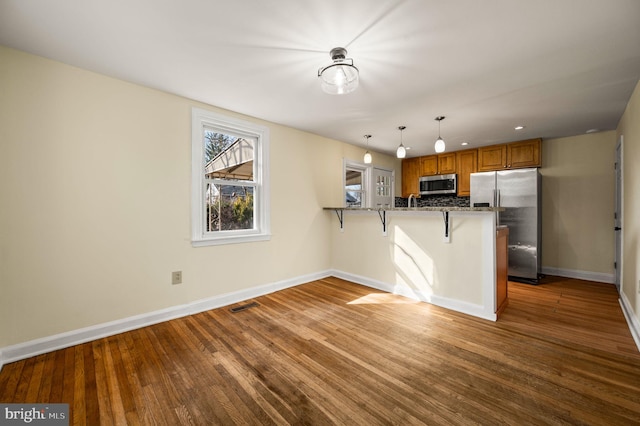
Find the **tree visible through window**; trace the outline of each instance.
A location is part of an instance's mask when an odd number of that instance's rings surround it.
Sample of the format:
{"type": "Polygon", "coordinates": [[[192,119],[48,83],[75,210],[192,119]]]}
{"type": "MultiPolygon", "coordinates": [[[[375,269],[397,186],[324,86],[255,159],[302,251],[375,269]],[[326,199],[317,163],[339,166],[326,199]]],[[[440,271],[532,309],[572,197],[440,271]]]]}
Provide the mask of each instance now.
{"type": "Polygon", "coordinates": [[[205,155],[205,162],[208,163],[215,157],[225,150],[233,143],[238,139],[235,137],[221,133],[217,133],[209,129],[205,129],[204,133],[205,155]]]}

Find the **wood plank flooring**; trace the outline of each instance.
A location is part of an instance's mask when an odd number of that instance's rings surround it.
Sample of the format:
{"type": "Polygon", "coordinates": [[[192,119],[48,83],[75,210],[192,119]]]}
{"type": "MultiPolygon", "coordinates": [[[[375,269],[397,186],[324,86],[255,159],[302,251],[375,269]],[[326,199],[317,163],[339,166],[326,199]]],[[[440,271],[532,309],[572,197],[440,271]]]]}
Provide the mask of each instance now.
{"type": "Polygon", "coordinates": [[[494,323],[371,289],[335,278],[324,279],[254,299],[260,305],[237,313],[222,308],[113,336],[5,365],[0,375],[0,402],[69,402],[73,424],[102,425],[198,425],[375,424],[482,425],[564,424],[613,425],[640,424],[640,356],[624,320],[613,285],[550,277],[538,286],[509,282],[509,304],[499,321],[494,323]]]}

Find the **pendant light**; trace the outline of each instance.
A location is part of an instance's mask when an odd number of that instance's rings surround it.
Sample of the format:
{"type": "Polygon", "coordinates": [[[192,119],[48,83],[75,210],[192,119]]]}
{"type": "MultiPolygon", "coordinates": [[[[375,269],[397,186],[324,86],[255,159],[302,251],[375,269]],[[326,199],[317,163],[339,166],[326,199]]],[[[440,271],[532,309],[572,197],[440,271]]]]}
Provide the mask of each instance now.
{"type": "Polygon", "coordinates": [[[435,151],[436,153],[440,153],[445,151],[445,141],[441,138],[440,133],[440,123],[444,118],[445,120],[445,116],[439,116],[434,119],[439,122],[438,127],[439,129],[438,134],[438,138],[435,143],[435,151]]]}
{"type": "Polygon", "coordinates": [[[337,47],[330,51],[330,56],[333,61],[333,63],[318,70],[318,76],[321,80],[321,86],[323,91],[329,94],[346,94],[353,91],[358,87],[359,81],[359,69],[353,65],[353,59],[346,58],[347,50],[341,47],[337,47]]]}
{"type": "Polygon", "coordinates": [[[371,164],[372,162],[372,156],[369,151],[368,149],[369,143],[369,137],[370,139],[371,135],[364,135],[364,137],[366,140],[367,150],[364,155],[364,163],[367,164],[371,164]]]}
{"type": "Polygon", "coordinates": [[[399,126],[398,128],[400,131],[400,144],[398,147],[396,152],[397,158],[405,158],[406,156],[406,150],[402,142],[402,131],[407,127],[405,126],[399,126]]]}

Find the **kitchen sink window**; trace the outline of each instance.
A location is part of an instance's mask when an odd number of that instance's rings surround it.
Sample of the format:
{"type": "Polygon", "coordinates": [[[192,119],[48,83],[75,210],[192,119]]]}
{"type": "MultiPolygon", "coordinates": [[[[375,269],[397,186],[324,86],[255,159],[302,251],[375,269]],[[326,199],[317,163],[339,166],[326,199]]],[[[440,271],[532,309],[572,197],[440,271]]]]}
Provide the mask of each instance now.
{"type": "Polygon", "coordinates": [[[270,238],[268,210],[269,195],[267,176],[269,133],[266,127],[200,109],[194,108],[192,112],[192,245],[199,246],[266,240],[270,238]]]}

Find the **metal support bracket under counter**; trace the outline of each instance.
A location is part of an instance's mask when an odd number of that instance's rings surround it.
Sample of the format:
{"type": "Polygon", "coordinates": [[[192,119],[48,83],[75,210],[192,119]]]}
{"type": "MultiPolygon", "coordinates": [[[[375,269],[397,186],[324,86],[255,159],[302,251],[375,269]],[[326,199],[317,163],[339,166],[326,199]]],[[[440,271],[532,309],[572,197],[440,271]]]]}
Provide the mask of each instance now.
{"type": "Polygon", "coordinates": [[[325,207],[324,210],[334,210],[338,218],[340,225],[340,229],[342,233],[344,230],[344,210],[361,211],[377,211],[381,221],[383,230],[383,235],[387,235],[386,220],[386,210],[384,209],[355,208],[351,208],[345,207],[346,208],[337,207],[325,207]]]}
{"type": "Polygon", "coordinates": [[[382,226],[382,232],[383,236],[387,236],[387,212],[432,212],[437,211],[442,212],[444,227],[444,242],[449,242],[451,235],[451,223],[449,213],[453,211],[470,212],[500,212],[506,209],[497,207],[416,207],[412,208],[408,207],[369,208],[355,207],[324,207],[323,210],[333,210],[337,215],[340,225],[340,231],[343,232],[345,224],[344,211],[363,212],[377,212],[379,216],[382,226]]]}

